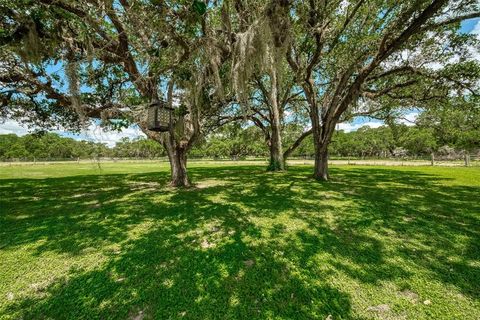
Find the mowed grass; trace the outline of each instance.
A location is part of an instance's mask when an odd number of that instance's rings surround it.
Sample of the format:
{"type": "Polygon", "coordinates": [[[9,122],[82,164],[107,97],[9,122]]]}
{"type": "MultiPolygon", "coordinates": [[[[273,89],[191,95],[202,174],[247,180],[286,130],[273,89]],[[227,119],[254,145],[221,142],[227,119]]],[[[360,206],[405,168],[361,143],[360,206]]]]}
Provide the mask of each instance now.
{"type": "Polygon", "coordinates": [[[166,164],[148,163],[112,164],[80,164],[0,167],[0,319],[325,319],[331,315],[330,319],[480,319],[480,168],[392,167],[365,167],[339,166],[331,169],[331,182],[319,183],[308,178],[312,169],[307,166],[290,167],[287,173],[273,174],[265,172],[263,166],[247,165],[190,164],[189,172],[197,186],[191,189],[177,190],[166,187],[169,169],[166,164]]]}

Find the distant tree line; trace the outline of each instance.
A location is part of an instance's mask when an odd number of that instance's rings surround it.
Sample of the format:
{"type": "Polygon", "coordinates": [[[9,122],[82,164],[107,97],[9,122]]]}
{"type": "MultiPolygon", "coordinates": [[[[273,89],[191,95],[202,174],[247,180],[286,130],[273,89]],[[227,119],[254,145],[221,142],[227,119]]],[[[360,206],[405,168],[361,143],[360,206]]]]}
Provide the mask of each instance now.
{"type": "MultiPolygon", "coordinates": [[[[457,135],[453,134],[451,130],[447,131],[419,125],[409,126],[402,124],[388,125],[375,128],[365,126],[351,132],[337,130],[332,138],[330,156],[348,158],[403,158],[430,157],[434,154],[439,158],[459,158],[466,154],[479,152],[480,146],[478,142],[479,138],[472,138],[470,134],[463,132],[457,135]]],[[[20,137],[14,134],[0,135],[0,160],[23,159],[27,160],[42,159],[66,159],[121,158],[133,158],[152,159],[167,156],[161,145],[152,140],[140,137],[136,139],[123,138],[112,148],[103,143],[88,141],[80,141],[61,136],[55,133],[34,134],[20,137]]],[[[240,160],[249,157],[269,157],[269,146],[258,127],[231,123],[220,128],[201,139],[200,143],[191,150],[189,156],[195,158],[227,159],[240,160]]],[[[295,157],[310,158],[314,156],[314,147],[311,139],[305,139],[290,156],[295,157]]],[[[293,139],[304,131],[304,127],[292,124],[284,126],[283,133],[287,142],[289,137],[293,139]]]]}
{"type": "MultiPolygon", "coordinates": [[[[468,153],[477,153],[480,148],[480,137],[473,139],[467,139],[470,135],[464,132],[454,135],[451,130],[446,133],[431,127],[425,127],[420,125],[410,126],[403,124],[394,124],[390,126],[385,125],[377,128],[365,126],[349,133],[339,129],[333,135],[330,148],[330,157],[336,157],[367,158],[372,157],[389,158],[393,157],[397,158],[406,157],[414,158],[419,157],[431,157],[432,153],[443,158],[459,158],[468,153]]],[[[260,129],[254,126],[242,128],[237,124],[231,124],[221,128],[216,132],[210,135],[191,151],[191,157],[205,156],[203,157],[241,159],[247,157],[269,157],[268,141],[263,141],[260,129]]],[[[315,151],[312,139],[306,139],[292,152],[291,157],[313,158],[315,151]]],[[[290,137],[297,137],[305,128],[293,124],[284,126],[283,133],[287,142],[290,137]]]]}
{"type": "Polygon", "coordinates": [[[129,138],[124,138],[120,141],[112,149],[103,143],[88,141],[79,141],[71,138],[63,137],[55,133],[47,133],[43,134],[30,134],[20,137],[14,134],[0,135],[0,160],[9,160],[14,159],[31,160],[40,159],[44,160],[67,159],[87,159],[111,157],[126,158],[157,158],[165,155],[164,149],[157,143],[151,140],[143,139],[130,140],[129,138]]]}

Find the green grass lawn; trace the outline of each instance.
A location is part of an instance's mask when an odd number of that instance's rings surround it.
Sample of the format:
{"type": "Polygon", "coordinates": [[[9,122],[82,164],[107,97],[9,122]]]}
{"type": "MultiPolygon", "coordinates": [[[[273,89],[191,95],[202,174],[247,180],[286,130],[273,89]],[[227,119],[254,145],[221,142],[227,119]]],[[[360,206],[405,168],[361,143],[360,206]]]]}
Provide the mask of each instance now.
{"type": "Polygon", "coordinates": [[[331,182],[320,183],[307,178],[313,169],[306,166],[291,167],[287,173],[277,174],[266,173],[261,165],[235,166],[208,164],[191,164],[190,173],[197,186],[193,189],[179,190],[167,188],[168,168],[165,164],[146,163],[113,164],[98,166],[91,164],[76,164],[0,167],[0,319],[324,319],[331,315],[331,319],[480,319],[480,168],[396,167],[362,167],[340,166],[331,169],[331,182]]]}

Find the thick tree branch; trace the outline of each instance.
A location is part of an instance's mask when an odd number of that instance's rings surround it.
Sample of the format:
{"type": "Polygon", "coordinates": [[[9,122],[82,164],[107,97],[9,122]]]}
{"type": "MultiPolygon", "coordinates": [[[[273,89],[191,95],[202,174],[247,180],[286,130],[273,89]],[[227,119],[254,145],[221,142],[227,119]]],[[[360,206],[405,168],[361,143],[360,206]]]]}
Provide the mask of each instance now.
{"type": "Polygon", "coordinates": [[[405,82],[399,83],[398,83],[392,86],[383,89],[378,91],[365,88],[361,91],[363,91],[363,95],[368,98],[373,99],[380,97],[395,90],[407,87],[412,85],[418,83],[418,80],[414,79],[405,82]]]}
{"type": "Polygon", "coordinates": [[[306,138],[312,134],[312,129],[309,129],[301,134],[293,144],[286,150],[285,151],[283,155],[284,159],[286,159],[298,148],[305,138],[306,138]]]}
{"type": "Polygon", "coordinates": [[[478,18],[480,17],[480,12],[473,12],[468,14],[467,14],[448,19],[443,21],[432,24],[426,25],[426,26],[422,28],[420,32],[422,32],[434,30],[438,28],[456,23],[461,22],[465,20],[471,19],[478,18]]]}

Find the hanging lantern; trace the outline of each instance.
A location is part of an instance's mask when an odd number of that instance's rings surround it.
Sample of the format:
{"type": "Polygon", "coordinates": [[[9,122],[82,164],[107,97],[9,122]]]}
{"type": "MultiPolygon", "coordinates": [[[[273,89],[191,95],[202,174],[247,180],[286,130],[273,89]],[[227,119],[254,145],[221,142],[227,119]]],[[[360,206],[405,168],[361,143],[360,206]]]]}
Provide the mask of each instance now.
{"type": "Polygon", "coordinates": [[[148,130],[160,132],[164,132],[168,131],[172,125],[173,117],[173,108],[168,107],[166,103],[162,101],[155,101],[150,104],[148,109],[147,122],[147,126],[148,130]]]}

